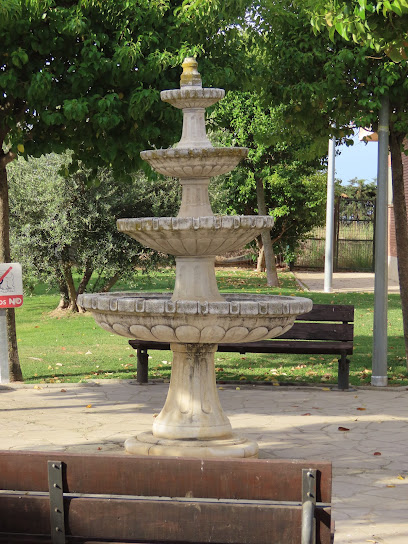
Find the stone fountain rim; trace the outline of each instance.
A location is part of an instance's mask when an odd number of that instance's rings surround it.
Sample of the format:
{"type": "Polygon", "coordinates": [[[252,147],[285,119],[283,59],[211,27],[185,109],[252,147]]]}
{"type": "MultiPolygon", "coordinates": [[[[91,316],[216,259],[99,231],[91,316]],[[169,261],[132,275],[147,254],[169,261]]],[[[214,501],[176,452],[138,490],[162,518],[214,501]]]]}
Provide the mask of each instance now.
{"type": "Polygon", "coordinates": [[[117,220],[117,227],[119,231],[137,230],[142,231],[160,230],[189,231],[193,232],[202,230],[219,231],[241,229],[239,230],[268,229],[272,228],[274,221],[273,216],[244,215],[228,216],[214,215],[212,216],[184,217],[160,217],[132,218],[123,218],[117,220]]]}
{"type": "Polygon", "coordinates": [[[205,147],[201,148],[173,148],[161,149],[145,150],[140,152],[141,158],[145,160],[154,159],[161,159],[165,158],[169,159],[192,158],[205,159],[213,157],[221,157],[226,156],[230,157],[237,156],[243,158],[248,155],[248,148],[242,147],[205,147]]]}
{"type": "Polygon", "coordinates": [[[86,294],[79,295],[78,300],[79,305],[85,309],[93,312],[134,314],[139,315],[208,315],[238,317],[243,316],[247,317],[251,316],[256,317],[301,315],[310,311],[313,305],[312,300],[305,297],[299,297],[276,295],[262,295],[229,293],[223,294],[225,301],[217,301],[171,300],[172,293],[157,293],[116,292],[112,293],[86,294]]]}
{"type": "Polygon", "coordinates": [[[225,95],[225,90],[220,88],[211,88],[193,87],[188,86],[177,89],[170,89],[161,91],[160,94],[161,100],[164,101],[171,100],[179,98],[183,99],[187,98],[210,99],[217,98],[222,99],[225,95]]]}

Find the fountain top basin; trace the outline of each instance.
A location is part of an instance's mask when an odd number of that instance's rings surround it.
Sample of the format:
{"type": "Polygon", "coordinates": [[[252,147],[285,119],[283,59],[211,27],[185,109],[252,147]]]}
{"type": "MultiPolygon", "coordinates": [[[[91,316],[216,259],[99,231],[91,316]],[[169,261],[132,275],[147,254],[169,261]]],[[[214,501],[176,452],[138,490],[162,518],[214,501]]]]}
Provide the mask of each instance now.
{"type": "Polygon", "coordinates": [[[227,148],[219,147],[215,148],[211,147],[203,148],[173,148],[142,151],[140,154],[141,158],[149,163],[152,168],[163,175],[173,177],[178,177],[182,179],[189,178],[208,178],[230,172],[240,161],[248,155],[248,149],[236,147],[227,148]]]}
{"type": "Polygon", "coordinates": [[[225,96],[225,89],[192,87],[185,87],[178,89],[161,91],[160,96],[162,101],[166,102],[179,109],[192,108],[207,108],[219,101],[225,96]]]}

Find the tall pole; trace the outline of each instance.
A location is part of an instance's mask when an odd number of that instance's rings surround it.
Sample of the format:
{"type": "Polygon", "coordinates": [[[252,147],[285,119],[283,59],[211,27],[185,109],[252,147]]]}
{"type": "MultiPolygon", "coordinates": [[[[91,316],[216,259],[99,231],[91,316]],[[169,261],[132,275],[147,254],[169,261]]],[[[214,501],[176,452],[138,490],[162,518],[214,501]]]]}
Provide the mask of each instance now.
{"type": "Polygon", "coordinates": [[[388,385],[387,368],[387,348],[388,344],[387,327],[388,285],[388,169],[389,139],[389,95],[382,97],[379,115],[378,138],[378,165],[376,211],[375,234],[375,271],[374,304],[373,351],[372,372],[371,385],[376,386],[384,386],[388,385]]]}
{"type": "Polygon", "coordinates": [[[333,137],[329,140],[328,153],[328,165],[327,188],[326,222],[325,254],[324,275],[324,292],[328,293],[332,292],[333,268],[333,257],[334,235],[334,191],[335,169],[335,138],[333,137]]]}
{"type": "Polygon", "coordinates": [[[9,369],[8,346],[7,326],[6,317],[6,309],[0,309],[0,383],[9,383],[9,369]]]}

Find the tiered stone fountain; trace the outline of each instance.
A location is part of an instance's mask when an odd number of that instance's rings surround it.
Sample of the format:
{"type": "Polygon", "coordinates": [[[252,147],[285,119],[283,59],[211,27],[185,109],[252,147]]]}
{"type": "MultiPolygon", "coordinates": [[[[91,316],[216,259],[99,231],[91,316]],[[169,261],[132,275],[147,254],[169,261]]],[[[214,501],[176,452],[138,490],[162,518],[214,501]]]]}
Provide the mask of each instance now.
{"type": "Polygon", "coordinates": [[[167,399],[161,412],[154,421],[152,431],[127,440],[124,447],[129,454],[180,455],[199,457],[256,457],[258,453],[257,443],[235,435],[220,403],[215,381],[214,356],[219,342],[247,342],[276,337],[289,329],[298,315],[311,310],[312,301],[306,298],[256,295],[221,295],[218,290],[214,270],[215,256],[241,247],[255,238],[261,231],[272,227],[273,219],[269,216],[213,216],[207,189],[211,177],[229,172],[247,155],[247,148],[214,148],[207,137],[205,126],[205,109],[223,98],[225,90],[202,87],[195,59],[188,58],[184,61],[180,89],[161,91],[161,99],[183,110],[183,128],[181,140],[175,148],[145,151],[140,154],[156,171],[168,176],[178,177],[182,186],[182,201],[178,216],[165,218],[118,219],[118,229],[147,246],[176,256],[176,280],[173,294],[118,293],[81,295],[79,302],[84,309],[91,311],[98,324],[109,332],[132,338],[170,342],[173,357],[171,379],[167,399]]]}

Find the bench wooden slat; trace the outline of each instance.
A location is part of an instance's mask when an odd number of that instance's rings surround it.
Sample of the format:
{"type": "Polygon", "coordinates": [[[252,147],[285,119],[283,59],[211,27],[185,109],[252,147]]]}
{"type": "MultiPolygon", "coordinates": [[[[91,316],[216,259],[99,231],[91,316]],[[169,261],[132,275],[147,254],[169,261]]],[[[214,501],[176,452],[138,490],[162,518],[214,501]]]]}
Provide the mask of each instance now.
{"type": "Polygon", "coordinates": [[[291,329],[279,337],[283,339],[315,340],[348,341],[352,341],[354,328],[353,324],[327,323],[320,323],[298,322],[296,320],[291,329]]]}
{"type": "MultiPolygon", "coordinates": [[[[0,489],[7,490],[36,491],[48,491],[47,468],[47,460],[58,460],[68,463],[64,476],[64,487],[66,492],[79,493],[183,497],[190,496],[206,498],[301,501],[301,469],[305,467],[305,462],[301,460],[245,459],[232,459],[228,461],[228,469],[223,460],[213,459],[165,458],[161,457],[127,456],[116,454],[105,455],[52,453],[46,452],[7,451],[0,453],[0,489]]],[[[320,502],[331,503],[331,463],[323,461],[309,462],[307,468],[318,468],[320,495],[316,498],[320,502]]]]}
{"type": "Polygon", "coordinates": [[[297,320],[304,321],[329,321],[354,322],[354,305],[314,304],[312,310],[306,314],[303,314],[297,317],[297,320]]]}
{"type": "MultiPolygon", "coordinates": [[[[82,497],[75,498],[67,497],[65,501],[66,522],[65,526],[67,535],[78,535],[87,539],[92,538],[111,540],[130,540],[134,539],[167,542],[180,541],[198,544],[212,542],[251,544],[269,544],[273,542],[285,542],[285,544],[300,544],[302,509],[301,505],[288,504],[282,505],[239,503],[195,501],[156,500],[152,498],[141,498],[137,500],[82,497]]],[[[48,497],[24,495],[20,496],[6,496],[0,499],[0,514],[3,532],[31,532],[45,535],[50,530],[48,497]]],[[[316,506],[316,523],[320,537],[325,542],[329,542],[330,530],[330,507],[316,506]]]]}
{"type": "MultiPolygon", "coordinates": [[[[329,342],[297,341],[273,340],[267,340],[244,344],[234,344],[230,343],[220,344],[218,348],[218,352],[260,353],[288,353],[290,348],[290,353],[299,354],[337,354],[342,352],[349,354],[353,354],[353,344],[350,342],[329,342]]],[[[154,349],[153,345],[150,349],[154,349]]]]}

